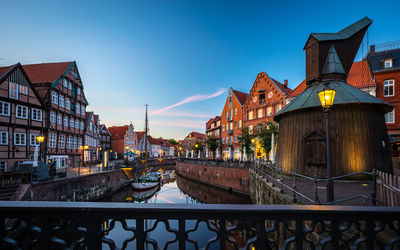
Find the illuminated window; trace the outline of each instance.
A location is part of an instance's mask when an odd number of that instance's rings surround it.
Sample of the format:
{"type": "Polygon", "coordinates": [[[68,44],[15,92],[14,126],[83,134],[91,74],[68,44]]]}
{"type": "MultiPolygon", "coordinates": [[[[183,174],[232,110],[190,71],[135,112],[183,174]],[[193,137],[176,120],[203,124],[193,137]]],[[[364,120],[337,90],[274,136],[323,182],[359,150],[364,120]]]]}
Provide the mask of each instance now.
{"type": "Polygon", "coordinates": [[[261,109],[258,110],[258,116],[257,114],[258,118],[262,118],[263,116],[263,110],[261,109]]]}
{"type": "Polygon", "coordinates": [[[390,96],[394,96],[394,80],[392,79],[390,80],[385,80],[384,83],[384,95],[385,97],[390,96]]]}
{"type": "Polygon", "coordinates": [[[279,112],[281,109],[281,104],[279,104],[275,106],[275,114],[279,112]]]}
{"type": "Polygon", "coordinates": [[[249,133],[252,134],[253,134],[253,125],[249,125],[248,129],[249,127],[249,133]]]}
{"type": "Polygon", "coordinates": [[[243,127],[242,126],[242,120],[239,120],[239,128],[243,127]]]}
{"type": "Polygon", "coordinates": [[[268,107],[267,108],[267,116],[272,116],[272,107],[270,106],[268,107]]]}
{"type": "Polygon", "coordinates": [[[248,119],[251,120],[253,119],[253,111],[249,111],[248,114],[248,119]]]}
{"type": "Polygon", "coordinates": [[[19,85],[19,93],[26,95],[28,94],[28,87],[23,85],[19,85]]]}
{"type": "Polygon", "coordinates": [[[11,82],[9,82],[9,97],[13,99],[18,99],[18,84],[11,82]]]}

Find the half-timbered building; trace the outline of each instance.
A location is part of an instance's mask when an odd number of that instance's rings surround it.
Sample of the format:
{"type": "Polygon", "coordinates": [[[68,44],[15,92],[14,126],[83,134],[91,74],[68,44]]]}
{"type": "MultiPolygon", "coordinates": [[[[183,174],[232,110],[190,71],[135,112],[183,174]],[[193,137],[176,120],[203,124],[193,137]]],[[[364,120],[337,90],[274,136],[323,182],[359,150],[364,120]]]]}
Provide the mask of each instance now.
{"type": "Polygon", "coordinates": [[[99,158],[100,143],[99,140],[100,135],[99,126],[100,126],[99,122],[98,115],[94,115],[94,113],[92,112],[86,112],[85,121],[85,125],[84,132],[85,130],[84,139],[84,148],[83,159],[85,163],[95,163],[99,158]]]}
{"type": "Polygon", "coordinates": [[[46,126],[48,130],[45,140],[45,151],[48,159],[56,162],[56,167],[77,166],[81,164],[80,159],[83,150],[82,146],[83,142],[85,117],[86,107],[88,104],[84,94],[84,89],[78,69],[75,62],[60,62],[58,63],[48,63],[25,65],[23,67],[33,84],[39,95],[46,107],[46,117],[48,117],[46,126]]]}
{"type": "Polygon", "coordinates": [[[33,159],[35,148],[40,143],[35,139],[39,135],[44,135],[45,131],[46,117],[44,110],[44,105],[35,89],[32,87],[32,83],[19,62],[18,64],[6,67],[0,67],[0,172],[11,171],[14,166],[19,162],[33,159]]]}
{"type": "Polygon", "coordinates": [[[99,139],[100,143],[100,149],[103,153],[102,154],[107,157],[109,158],[111,156],[110,154],[112,149],[111,148],[111,134],[105,124],[101,124],[100,127],[100,135],[99,139]]]}

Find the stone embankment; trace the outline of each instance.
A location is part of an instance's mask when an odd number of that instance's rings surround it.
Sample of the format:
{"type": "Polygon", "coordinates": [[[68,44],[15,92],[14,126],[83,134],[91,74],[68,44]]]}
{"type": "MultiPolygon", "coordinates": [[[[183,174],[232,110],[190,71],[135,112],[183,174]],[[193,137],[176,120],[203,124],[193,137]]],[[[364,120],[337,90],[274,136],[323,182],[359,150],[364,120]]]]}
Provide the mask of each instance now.
{"type": "Polygon", "coordinates": [[[186,178],[206,184],[225,189],[234,192],[247,195],[250,195],[250,188],[249,163],[239,162],[210,161],[206,160],[190,159],[178,159],[176,163],[176,170],[178,174],[186,178]]]}

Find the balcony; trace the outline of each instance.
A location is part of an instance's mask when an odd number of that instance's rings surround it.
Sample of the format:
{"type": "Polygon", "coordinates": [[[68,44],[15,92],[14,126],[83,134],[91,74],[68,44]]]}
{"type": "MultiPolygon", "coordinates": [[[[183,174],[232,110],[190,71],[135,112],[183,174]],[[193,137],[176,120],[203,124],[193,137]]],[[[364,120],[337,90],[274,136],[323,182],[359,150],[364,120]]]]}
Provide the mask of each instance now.
{"type": "Polygon", "coordinates": [[[233,135],[233,130],[231,129],[229,130],[227,130],[227,134],[229,135],[233,135]]]}
{"type": "Polygon", "coordinates": [[[105,248],[116,249],[116,246],[131,249],[147,249],[150,245],[155,249],[197,249],[202,248],[235,249],[239,248],[254,249],[371,249],[398,249],[400,242],[399,221],[400,207],[369,207],[286,205],[223,205],[149,204],[80,202],[24,202],[0,201],[0,215],[2,220],[1,241],[2,249],[32,248],[37,249],[98,249],[105,248]],[[200,226],[208,233],[203,236],[200,226]],[[115,233],[117,229],[119,237],[112,237],[115,233]],[[160,229],[167,231],[160,234],[160,229]],[[197,238],[202,234],[202,239],[197,238]]]}

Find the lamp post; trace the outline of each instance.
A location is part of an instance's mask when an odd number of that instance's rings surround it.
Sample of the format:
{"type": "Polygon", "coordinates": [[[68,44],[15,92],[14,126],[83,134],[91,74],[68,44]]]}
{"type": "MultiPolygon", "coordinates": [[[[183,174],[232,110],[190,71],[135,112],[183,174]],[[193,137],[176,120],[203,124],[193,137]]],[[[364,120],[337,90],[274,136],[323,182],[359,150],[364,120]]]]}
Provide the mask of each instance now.
{"type": "Polygon", "coordinates": [[[40,135],[41,136],[36,136],[36,140],[40,143],[39,154],[39,162],[42,158],[42,149],[41,151],[42,144],[43,140],[44,142],[45,137],[40,135]]]}
{"type": "MultiPolygon", "coordinates": [[[[197,145],[199,144],[195,144],[196,152],[197,154],[198,152],[198,150],[197,150],[199,146],[197,145]]],[[[192,158],[193,158],[193,157],[192,156],[192,158]]]]}
{"type": "MultiPolygon", "coordinates": [[[[335,94],[335,90],[326,88],[323,89],[323,90],[318,93],[321,104],[323,108],[325,114],[326,126],[326,177],[327,179],[332,178],[331,160],[330,149],[330,144],[329,123],[329,113],[330,109],[333,105],[335,94]]],[[[328,180],[327,191],[327,201],[329,202],[333,202],[334,200],[334,187],[333,182],[332,180],[328,180]]]]}
{"type": "MultiPolygon", "coordinates": [[[[85,146],[82,146],[83,161],[84,163],[85,159],[85,150],[86,150],[90,147],[87,145],[83,145],[85,146]]],[[[79,163],[78,170],[78,176],[80,176],[80,165],[79,163]]]]}

